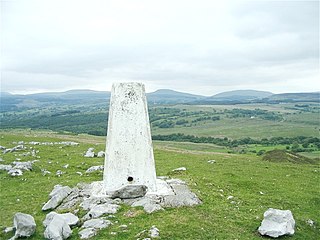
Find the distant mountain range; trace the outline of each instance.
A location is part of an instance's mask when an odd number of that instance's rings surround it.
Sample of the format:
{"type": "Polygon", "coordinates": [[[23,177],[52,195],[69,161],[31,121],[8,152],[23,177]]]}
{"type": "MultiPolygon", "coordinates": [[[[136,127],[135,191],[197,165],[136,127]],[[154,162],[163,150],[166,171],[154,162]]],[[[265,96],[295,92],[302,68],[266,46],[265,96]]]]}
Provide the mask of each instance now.
{"type": "MultiPolygon", "coordinates": [[[[230,104],[253,103],[258,103],[262,102],[269,103],[294,102],[319,102],[319,92],[307,93],[290,93],[274,94],[270,92],[251,90],[240,90],[224,92],[209,97],[180,92],[168,89],[161,89],[154,92],[147,93],[147,97],[149,104],[200,104],[230,104]]],[[[94,104],[107,104],[110,98],[110,92],[104,91],[82,90],[72,90],[64,92],[50,92],[24,95],[12,94],[5,92],[1,92],[1,112],[15,109],[21,107],[33,107],[57,104],[67,105],[72,104],[79,105],[83,104],[87,105],[94,104]]]]}

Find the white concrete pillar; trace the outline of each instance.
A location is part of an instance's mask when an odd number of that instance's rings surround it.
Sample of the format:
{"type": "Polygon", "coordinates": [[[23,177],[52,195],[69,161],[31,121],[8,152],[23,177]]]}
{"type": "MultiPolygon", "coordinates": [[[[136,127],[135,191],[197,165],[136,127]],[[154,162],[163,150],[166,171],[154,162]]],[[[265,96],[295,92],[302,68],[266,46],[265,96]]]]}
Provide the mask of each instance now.
{"type": "Polygon", "coordinates": [[[155,165],[152,144],[150,127],[147,104],[144,85],[141,83],[115,83],[112,87],[109,112],[107,140],[106,145],[106,152],[104,173],[103,180],[104,189],[108,192],[116,190],[128,184],[141,185],[146,185],[149,192],[156,192],[157,190],[155,165]]]}

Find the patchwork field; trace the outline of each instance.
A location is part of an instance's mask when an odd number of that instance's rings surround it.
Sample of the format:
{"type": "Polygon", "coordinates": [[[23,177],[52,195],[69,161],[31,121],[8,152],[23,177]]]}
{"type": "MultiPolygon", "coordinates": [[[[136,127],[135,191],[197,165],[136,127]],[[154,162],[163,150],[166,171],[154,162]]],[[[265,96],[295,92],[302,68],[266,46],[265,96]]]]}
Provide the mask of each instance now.
{"type": "MultiPolygon", "coordinates": [[[[91,239],[137,239],[136,235],[143,230],[148,229],[153,225],[159,228],[161,239],[261,239],[257,231],[263,217],[263,213],[269,208],[290,209],[296,221],[296,234],[292,237],[285,237],[281,239],[318,239],[320,232],[319,224],[320,220],[320,186],[319,181],[320,171],[319,164],[293,163],[263,161],[263,155],[259,156],[252,152],[231,154],[228,148],[211,144],[167,142],[162,142],[154,141],[157,176],[169,176],[187,181],[188,185],[202,200],[204,204],[194,207],[186,207],[162,211],[150,214],[145,214],[141,208],[133,208],[123,205],[115,217],[110,219],[114,224],[110,227],[100,231],[98,235],[91,239]],[[186,172],[175,173],[171,170],[182,166],[187,168],[186,172]],[[127,231],[123,231],[119,226],[124,224],[128,226],[127,231]],[[316,223],[311,227],[307,222],[310,219],[316,223]],[[129,210],[134,212],[134,217],[128,217],[129,210]],[[215,163],[209,163],[208,160],[215,160],[215,163]]],[[[1,210],[0,229],[12,225],[14,212],[23,212],[33,215],[37,224],[36,234],[31,239],[43,239],[44,228],[42,222],[48,212],[42,212],[41,208],[48,199],[48,195],[56,184],[66,185],[73,187],[80,182],[88,182],[102,180],[102,172],[84,173],[89,167],[103,164],[104,158],[84,158],[83,153],[90,147],[95,148],[95,153],[105,149],[105,141],[104,137],[85,135],[64,135],[46,131],[14,130],[0,131],[1,145],[8,148],[16,146],[22,140],[26,149],[0,155],[3,160],[0,164],[10,164],[14,161],[21,161],[39,160],[34,163],[32,172],[25,171],[23,175],[14,177],[10,176],[4,171],[0,172],[1,193],[0,202],[1,210]],[[30,145],[31,141],[48,142],[73,141],[78,142],[79,146],[51,145],[30,145]],[[23,156],[28,152],[34,150],[35,155],[23,156]],[[65,172],[59,177],[55,175],[58,170],[65,172]],[[51,174],[43,175],[43,170],[51,171],[51,174]],[[67,163],[69,167],[64,168],[67,163]]],[[[1,232],[0,239],[8,239],[14,234],[1,232]]],[[[74,228],[71,239],[78,239],[78,228],[74,228]]],[[[259,146],[249,145],[257,151],[259,146]]],[[[80,218],[84,213],[80,210],[79,214],[80,218]]]]}

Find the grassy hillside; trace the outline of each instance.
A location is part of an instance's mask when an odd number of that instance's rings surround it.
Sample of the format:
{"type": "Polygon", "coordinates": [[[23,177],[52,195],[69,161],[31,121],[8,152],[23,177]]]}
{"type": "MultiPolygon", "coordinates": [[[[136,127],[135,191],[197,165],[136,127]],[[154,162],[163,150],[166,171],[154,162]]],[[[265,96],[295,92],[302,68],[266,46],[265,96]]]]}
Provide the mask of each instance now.
{"type": "MultiPolygon", "coordinates": [[[[320,202],[319,165],[311,164],[298,164],[263,161],[261,156],[253,154],[232,154],[225,152],[223,148],[214,145],[204,144],[154,142],[157,176],[166,175],[185,180],[192,189],[202,200],[203,204],[192,208],[186,207],[175,209],[169,209],[149,215],[144,213],[140,208],[135,209],[136,217],[125,217],[130,208],[125,206],[110,220],[114,223],[110,228],[100,231],[98,235],[91,239],[136,239],[136,234],[155,225],[160,229],[161,239],[262,239],[256,231],[260,224],[264,213],[269,208],[290,209],[293,213],[296,223],[296,234],[292,237],[286,237],[282,239],[317,239],[319,235],[320,210],[318,206],[320,202]],[[182,166],[186,167],[188,171],[174,174],[170,170],[182,166]],[[305,222],[309,219],[315,220],[316,224],[313,228],[305,222]],[[123,224],[128,225],[128,231],[124,232],[118,227],[123,224]],[[207,160],[216,160],[215,164],[210,164],[207,160]],[[227,200],[228,196],[233,196],[233,200],[227,200]],[[117,232],[116,236],[110,233],[117,232]]],[[[37,228],[36,235],[29,239],[42,239],[44,229],[42,225],[46,213],[41,211],[42,204],[47,201],[49,193],[55,184],[61,184],[73,187],[79,182],[90,182],[102,179],[102,173],[84,174],[85,170],[91,166],[103,164],[103,158],[85,158],[81,155],[90,147],[94,147],[96,151],[104,150],[105,138],[86,135],[61,135],[50,132],[24,131],[0,131],[1,145],[8,147],[14,147],[18,141],[28,142],[33,141],[47,142],[56,141],[78,141],[80,146],[58,146],[31,145],[35,150],[39,151],[36,158],[40,162],[35,163],[33,171],[24,173],[22,177],[10,177],[4,172],[0,171],[1,192],[0,203],[1,209],[0,228],[12,225],[14,213],[18,211],[31,214],[35,217],[37,228]],[[44,177],[40,169],[45,169],[53,173],[44,177]],[[61,170],[66,173],[59,177],[55,176],[56,170],[61,170]],[[62,167],[66,164],[70,164],[67,169],[62,167]],[[75,172],[83,172],[82,176],[75,172]]],[[[21,156],[24,151],[0,155],[3,160],[2,164],[8,164],[20,157],[22,161],[35,159],[30,156],[21,156]]],[[[0,239],[8,239],[13,235],[1,233],[0,239]]],[[[78,239],[77,228],[70,239],[78,239]]]]}

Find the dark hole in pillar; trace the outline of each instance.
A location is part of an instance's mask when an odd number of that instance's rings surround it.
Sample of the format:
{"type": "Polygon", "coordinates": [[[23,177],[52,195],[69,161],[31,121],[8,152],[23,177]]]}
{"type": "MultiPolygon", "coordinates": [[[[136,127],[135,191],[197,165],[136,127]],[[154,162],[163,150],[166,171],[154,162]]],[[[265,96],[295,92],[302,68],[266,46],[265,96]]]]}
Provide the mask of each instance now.
{"type": "Polygon", "coordinates": [[[133,177],[129,176],[127,179],[127,181],[132,182],[133,181],[133,177]]]}

